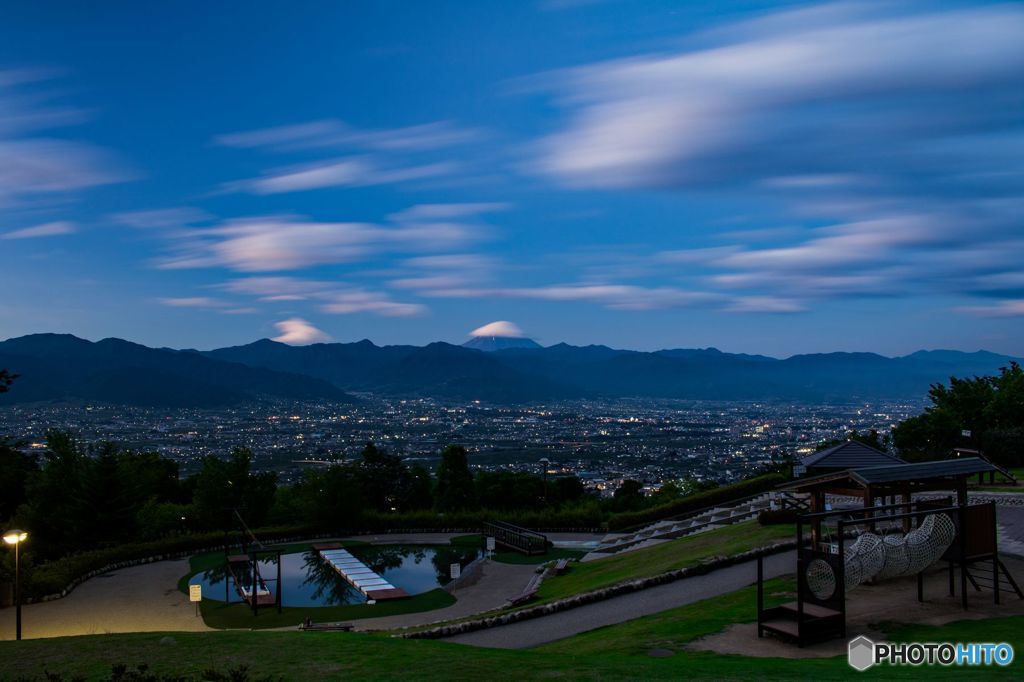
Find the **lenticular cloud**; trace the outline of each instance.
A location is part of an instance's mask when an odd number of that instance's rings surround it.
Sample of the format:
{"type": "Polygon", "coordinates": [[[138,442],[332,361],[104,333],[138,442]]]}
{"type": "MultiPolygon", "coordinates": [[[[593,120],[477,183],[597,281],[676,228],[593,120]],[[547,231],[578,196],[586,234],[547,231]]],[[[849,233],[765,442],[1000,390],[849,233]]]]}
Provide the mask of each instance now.
{"type": "Polygon", "coordinates": [[[508,321],[496,321],[480,327],[470,332],[470,336],[475,337],[505,337],[520,338],[526,335],[515,323],[508,321]]]}

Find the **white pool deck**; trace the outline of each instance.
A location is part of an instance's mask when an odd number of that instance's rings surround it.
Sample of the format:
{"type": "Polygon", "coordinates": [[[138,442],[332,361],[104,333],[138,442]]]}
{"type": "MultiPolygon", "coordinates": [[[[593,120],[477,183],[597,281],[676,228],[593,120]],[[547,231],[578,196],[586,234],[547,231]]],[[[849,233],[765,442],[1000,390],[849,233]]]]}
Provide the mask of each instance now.
{"type": "Polygon", "coordinates": [[[367,597],[375,600],[400,598],[409,596],[401,588],[397,588],[343,548],[316,548],[322,558],[347,581],[367,597]]]}

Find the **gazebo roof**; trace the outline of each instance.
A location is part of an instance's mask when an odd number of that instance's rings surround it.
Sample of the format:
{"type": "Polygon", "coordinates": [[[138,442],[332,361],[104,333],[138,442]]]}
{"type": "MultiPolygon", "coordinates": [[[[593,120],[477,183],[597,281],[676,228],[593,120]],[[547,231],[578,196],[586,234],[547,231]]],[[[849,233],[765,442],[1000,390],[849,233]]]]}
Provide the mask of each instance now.
{"type": "Polygon", "coordinates": [[[785,490],[806,490],[828,486],[841,486],[845,483],[858,487],[867,488],[878,485],[939,483],[947,479],[960,479],[972,475],[997,470],[993,465],[979,458],[972,457],[947,460],[857,468],[794,481],[779,487],[785,490]]]}
{"type": "Polygon", "coordinates": [[[815,453],[801,459],[801,464],[807,467],[841,469],[858,469],[868,467],[884,466],[905,464],[903,459],[856,441],[851,440],[815,453]]]}

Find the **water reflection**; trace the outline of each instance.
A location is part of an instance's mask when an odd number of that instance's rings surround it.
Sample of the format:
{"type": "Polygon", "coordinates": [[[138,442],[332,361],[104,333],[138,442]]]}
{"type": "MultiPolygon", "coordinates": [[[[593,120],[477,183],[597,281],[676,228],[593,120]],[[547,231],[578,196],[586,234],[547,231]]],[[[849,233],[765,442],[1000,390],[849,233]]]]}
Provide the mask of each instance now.
{"type": "MultiPolygon", "coordinates": [[[[351,553],[393,585],[401,588],[411,595],[419,594],[447,584],[450,579],[450,565],[458,562],[462,568],[478,556],[478,550],[445,546],[391,545],[349,547],[351,553]]],[[[281,555],[281,564],[284,604],[290,606],[327,606],[364,603],[366,597],[353,587],[314,551],[281,555]]],[[[223,601],[226,585],[232,601],[239,601],[234,582],[223,565],[194,576],[189,584],[202,584],[204,597],[223,601]]],[[[276,594],[277,561],[274,556],[260,561],[260,574],[276,594]]],[[[251,580],[251,576],[237,576],[246,587],[251,580]]]]}

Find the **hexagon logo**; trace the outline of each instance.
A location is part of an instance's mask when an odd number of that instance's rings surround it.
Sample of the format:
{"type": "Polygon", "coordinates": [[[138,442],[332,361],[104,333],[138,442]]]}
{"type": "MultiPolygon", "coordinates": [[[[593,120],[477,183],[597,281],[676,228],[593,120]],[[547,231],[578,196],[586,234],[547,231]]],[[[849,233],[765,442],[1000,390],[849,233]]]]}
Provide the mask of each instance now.
{"type": "Polygon", "coordinates": [[[862,635],[850,641],[848,647],[848,661],[850,666],[859,671],[864,671],[871,667],[874,663],[874,642],[866,637],[862,635]]]}

